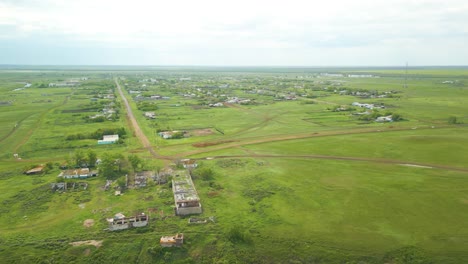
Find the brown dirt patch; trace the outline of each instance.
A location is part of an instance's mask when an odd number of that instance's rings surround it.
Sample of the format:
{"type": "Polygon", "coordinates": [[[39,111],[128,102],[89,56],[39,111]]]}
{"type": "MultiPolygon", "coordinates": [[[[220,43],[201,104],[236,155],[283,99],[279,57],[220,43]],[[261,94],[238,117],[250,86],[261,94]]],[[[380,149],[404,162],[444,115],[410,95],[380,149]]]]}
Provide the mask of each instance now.
{"type": "Polygon", "coordinates": [[[189,132],[191,136],[205,136],[210,135],[214,133],[212,129],[208,128],[204,129],[191,130],[190,132],[189,132]]]}
{"type": "Polygon", "coordinates": [[[88,228],[94,225],[95,222],[94,219],[87,219],[83,222],[83,226],[84,226],[88,228]]]}
{"type": "Polygon", "coordinates": [[[89,245],[96,246],[94,247],[98,248],[102,246],[103,240],[98,241],[96,240],[87,240],[85,241],[81,241],[71,242],[70,244],[73,246],[89,245]]]}

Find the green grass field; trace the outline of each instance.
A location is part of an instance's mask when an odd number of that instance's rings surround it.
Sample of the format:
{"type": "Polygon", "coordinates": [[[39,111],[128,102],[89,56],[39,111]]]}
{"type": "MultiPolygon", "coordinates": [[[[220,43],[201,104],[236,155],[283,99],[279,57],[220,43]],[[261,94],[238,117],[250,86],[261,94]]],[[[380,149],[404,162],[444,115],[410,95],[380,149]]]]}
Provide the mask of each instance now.
{"type": "Polygon", "coordinates": [[[143,68],[114,71],[104,68],[88,69],[9,71],[0,72],[0,231],[0,262],[11,263],[356,263],[464,263],[468,258],[468,135],[468,73],[466,69],[413,68],[409,70],[408,88],[403,88],[402,70],[396,69],[248,69],[244,71],[224,69],[147,69],[143,68]],[[176,167],[177,159],[192,158],[198,159],[199,171],[212,171],[211,177],[195,177],[194,182],[200,196],[203,212],[199,217],[215,217],[215,223],[188,225],[188,217],[174,216],[174,200],[169,183],[157,185],[152,182],[146,187],[125,189],[122,196],[115,196],[113,189],[105,191],[106,178],[102,176],[81,181],[88,183],[88,190],[60,192],[50,191],[50,184],[58,181],[59,165],[71,161],[78,150],[93,151],[101,158],[107,155],[118,155],[124,169],[110,178],[122,180],[125,173],[132,174],[133,170],[126,158],[133,154],[143,160],[140,169],[157,171],[165,167],[176,167]],[[403,117],[402,121],[387,123],[360,120],[356,113],[365,110],[333,111],[338,106],[349,106],[354,102],[387,106],[377,111],[396,113],[403,117]],[[119,212],[129,216],[142,212],[150,215],[150,226],[114,232],[107,231],[106,219],[119,212]],[[98,145],[95,138],[67,140],[70,135],[93,133],[99,129],[122,128],[127,132],[122,144],[98,145]],[[118,95],[113,78],[122,78],[119,82],[141,129],[151,143],[154,153],[145,148],[133,131],[122,99],[118,95]],[[146,119],[129,90],[141,90],[146,95],[169,96],[168,100],[154,100],[156,119],[146,119]],[[211,132],[179,139],[163,139],[155,132],[163,130],[186,130],[192,132],[208,128],[211,132]],[[185,240],[182,248],[161,248],[159,237],[184,232],[185,240]],[[119,118],[90,123],[88,117],[97,114],[111,102],[119,118]],[[340,78],[319,76],[319,72],[364,73],[378,75],[379,78],[340,78]],[[39,87],[43,84],[54,83],[84,76],[90,77],[78,87],[39,87]],[[40,175],[24,175],[24,171],[35,165],[52,163],[53,169],[40,175]],[[361,97],[353,95],[340,95],[340,91],[363,91],[380,95],[393,92],[393,97],[361,97]],[[251,99],[248,104],[226,104],[221,107],[209,107],[208,103],[222,102],[234,97],[251,99]],[[86,245],[72,246],[71,242],[89,240],[103,241],[101,246],[86,245]],[[99,97],[110,93],[115,94],[116,100],[99,97]],[[14,91],[27,83],[32,83],[32,87],[14,91]],[[93,226],[84,226],[85,220],[94,220],[93,226]],[[139,81],[153,77],[157,82],[139,81]],[[282,100],[286,96],[295,96],[294,100],[282,100]],[[457,122],[448,122],[454,116],[457,122]]]}

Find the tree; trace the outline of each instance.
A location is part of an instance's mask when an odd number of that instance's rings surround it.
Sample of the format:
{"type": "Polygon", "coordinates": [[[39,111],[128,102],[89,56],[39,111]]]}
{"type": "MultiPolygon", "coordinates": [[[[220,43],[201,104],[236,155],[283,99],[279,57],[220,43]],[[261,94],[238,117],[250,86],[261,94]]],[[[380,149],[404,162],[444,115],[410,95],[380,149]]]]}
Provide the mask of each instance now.
{"type": "Polygon", "coordinates": [[[128,160],[130,163],[134,172],[136,172],[142,164],[142,160],[139,156],[131,154],[131,155],[128,156],[128,160]]]}
{"type": "Polygon", "coordinates": [[[104,153],[102,157],[101,162],[99,166],[99,173],[107,179],[115,179],[116,177],[116,173],[117,168],[115,160],[115,158],[111,155],[107,153],[104,153]]]}
{"type": "Polygon", "coordinates": [[[201,168],[199,168],[193,171],[193,176],[195,176],[197,178],[201,179],[205,181],[208,181],[213,180],[215,172],[210,168],[204,167],[201,168]]]}
{"type": "Polygon", "coordinates": [[[77,167],[81,167],[83,163],[86,163],[86,159],[84,154],[82,150],[81,149],[77,149],[75,152],[74,156],[74,160],[75,164],[77,167]]]}
{"type": "Polygon", "coordinates": [[[448,120],[448,123],[451,124],[457,124],[458,123],[457,118],[456,116],[450,116],[448,120]]]}
{"type": "Polygon", "coordinates": [[[53,165],[54,166],[52,162],[47,162],[44,167],[43,170],[45,174],[46,172],[46,174],[53,169],[53,165]]]}
{"type": "Polygon", "coordinates": [[[97,155],[94,151],[90,149],[90,151],[89,149],[87,153],[88,161],[87,159],[88,164],[90,167],[94,167],[96,164],[97,159],[97,155]]]}
{"type": "Polygon", "coordinates": [[[403,120],[402,116],[399,114],[396,113],[392,114],[392,120],[395,121],[399,121],[403,120]]]}

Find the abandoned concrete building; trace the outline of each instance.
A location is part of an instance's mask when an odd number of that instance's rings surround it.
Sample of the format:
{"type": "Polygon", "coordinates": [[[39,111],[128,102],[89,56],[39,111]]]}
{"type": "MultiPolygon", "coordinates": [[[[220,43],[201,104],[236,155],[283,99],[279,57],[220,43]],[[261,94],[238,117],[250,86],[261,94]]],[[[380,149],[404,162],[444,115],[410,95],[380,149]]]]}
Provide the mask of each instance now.
{"type": "Polygon", "coordinates": [[[190,159],[182,159],[181,162],[184,168],[188,169],[192,169],[197,167],[198,166],[196,162],[196,160],[190,159]]]}
{"type": "Polygon", "coordinates": [[[184,233],[178,233],[174,236],[162,236],[160,240],[160,245],[163,247],[174,247],[174,246],[178,247],[182,246],[184,237],[183,234],[184,233]]]}
{"type": "Polygon", "coordinates": [[[143,171],[141,172],[136,172],[134,176],[134,187],[139,188],[148,186],[147,185],[147,180],[154,177],[154,173],[151,171],[143,171]]]}
{"type": "Polygon", "coordinates": [[[58,176],[58,177],[62,177],[66,179],[77,178],[86,178],[98,176],[96,171],[90,171],[89,168],[80,168],[82,169],[65,170],[61,172],[58,176]]]}
{"type": "Polygon", "coordinates": [[[109,225],[109,230],[113,231],[126,229],[134,227],[142,227],[147,226],[149,221],[149,217],[143,213],[135,216],[130,217],[126,217],[121,213],[119,213],[114,216],[114,218],[108,218],[107,221],[109,225]]]}
{"type": "Polygon", "coordinates": [[[54,191],[60,192],[64,192],[68,190],[87,190],[88,186],[88,183],[82,182],[70,182],[66,183],[64,182],[61,182],[57,183],[51,183],[51,190],[54,191]]]}
{"type": "Polygon", "coordinates": [[[199,197],[196,190],[192,180],[190,176],[187,171],[176,171],[173,178],[172,183],[172,187],[174,195],[175,204],[176,208],[175,209],[176,215],[202,214],[202,208],[199,197]]]}

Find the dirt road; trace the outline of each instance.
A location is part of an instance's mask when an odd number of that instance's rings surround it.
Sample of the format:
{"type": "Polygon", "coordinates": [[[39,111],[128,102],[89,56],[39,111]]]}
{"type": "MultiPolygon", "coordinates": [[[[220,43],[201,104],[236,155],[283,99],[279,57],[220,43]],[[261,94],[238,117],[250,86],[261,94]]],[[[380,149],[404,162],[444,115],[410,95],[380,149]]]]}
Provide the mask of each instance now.
{"type": "MultiPolygon", "coordinates": [[[[198,155],[224,149],[237,148],[249,145],[281,141],[301,139],[317,137],[346,135],[370,133],[377,133],[409,130],[414,128],[405,127],[388,129],[375,130],[375,128],[362,129],[358,129],[350,131],[331,131],[316,133],[303,133],[284,135],[279,135],[245,138],[223,143],[209,147],[186,152],[182,152],[172,156],[161,156],[156,153],[145,134],[141,130],[134,116],[127,99],[124,95],[117,80],[115,80],[118,90],[127,109],[127,116],[134,130],[135,134],[141,141],[145,149],[148,149],[154,157],[167,161],[179,158],[186,157],[198,154],[198,155]]],[[[468,169],[464,168],[434,164],[422,163],[398,160],[364,157],[331,156],[325,155],[279,155],[257,154],[251,152],[246,155],[218,156],[201,157],[197,159],[212,159],[235,158],[298,158],[317,159],[338,160],[355,161],[391,164],[429,168],[442,169],[468,173],[468,169]]],[[[433,129],[431,126],[417,129],[433,129]]],[[[268,122],[272,118],[265,118],[264,122],[268,122]]],[[[444,128],[443,125],[437,128],[444,128]]]]}
{"type": "Polygon", "coordinates": [[[136,137],[140,140],[144,148],[148,149],[148,150],[154,157],[158,157],[157,153],[156,152],[153,148],[150,142],[146,136],[142,131],[137,121],[136,120],[132,110],[127,99],[123,93],[121,88],[117,80],[115,78],[115,82],[118,89],[120,95],[126,107],[127,111],[127,117],[131,124],[136,137]]]}

